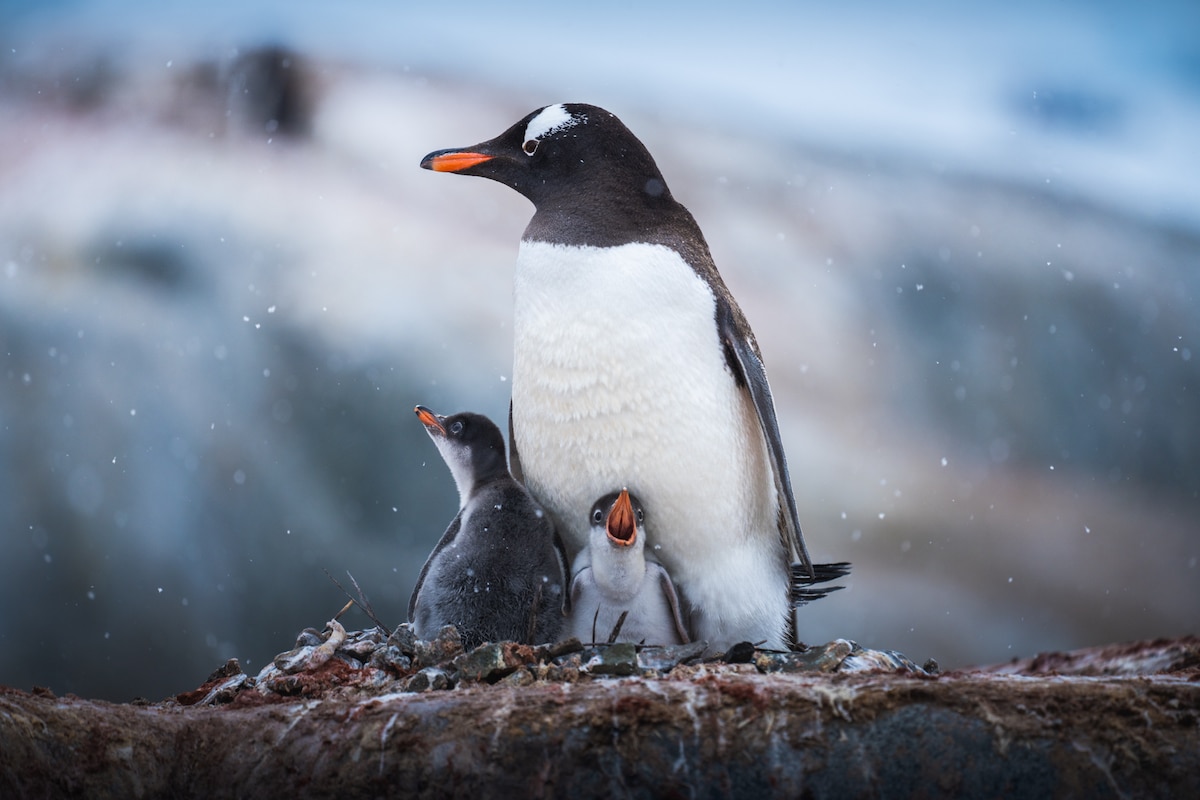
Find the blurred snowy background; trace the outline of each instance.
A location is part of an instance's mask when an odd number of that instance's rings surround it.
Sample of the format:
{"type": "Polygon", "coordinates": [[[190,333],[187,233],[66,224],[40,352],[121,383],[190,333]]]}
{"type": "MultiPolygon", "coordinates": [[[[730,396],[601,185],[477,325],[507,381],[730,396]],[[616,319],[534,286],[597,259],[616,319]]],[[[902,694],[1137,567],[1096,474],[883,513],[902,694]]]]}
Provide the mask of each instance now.
{"type": "Polygon", "coordinates": [[[816,558],[856,563],[847,589],[805,610],[807,641],[846,637],[952,667],[1093,644],[1200,631],[1200,9],[1196,2],[768,3],[453,4],[397,2],[1,2],[0,21],[0,684],[123,700],[188,690],[231,655],[255,672],[307,625],[321,626],[345,599],[322,572],[353,573],[387,622],[401,622],[414,577],[457,506],[451,478],[411,412],[414,403],[503,417],[508,403],[512,260],[532,207],[504,186],[418,170],[425,152],[491,138],[533,108],[556,101],[594,102],[616,112],[655,154],[674,192],[700,220],[718,264],[755,328],[770,370],[808,542],[816,558]]]}

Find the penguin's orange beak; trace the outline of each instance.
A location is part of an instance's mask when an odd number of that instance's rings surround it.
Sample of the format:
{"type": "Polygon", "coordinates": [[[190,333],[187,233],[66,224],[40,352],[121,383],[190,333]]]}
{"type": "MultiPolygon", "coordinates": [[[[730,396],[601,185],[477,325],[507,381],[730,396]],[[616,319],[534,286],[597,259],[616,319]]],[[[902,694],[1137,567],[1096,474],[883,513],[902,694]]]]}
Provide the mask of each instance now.
{"type": "Polygon", "coordinates": [[[459,172],[482,163],[492,160],[495,156],[477,152],[448,150],[432,153],[423,159],[420,166],[437,172],[459,172]]]}
{"type": "Polygon", "coordinates": [[[606,525],[606,532],[609,539],[613,544],[624,547],[633,545],[636,540],[636,517],[627,489],[623,489],[609,513],[606,525]]]}
{"type": "Polygon", "coordinates": [[[446,432],[439,417],[429,409],[423,406],[417,405],[414,410],[422,424],[431,432],[435,431],[444,436],[446,432]]]}

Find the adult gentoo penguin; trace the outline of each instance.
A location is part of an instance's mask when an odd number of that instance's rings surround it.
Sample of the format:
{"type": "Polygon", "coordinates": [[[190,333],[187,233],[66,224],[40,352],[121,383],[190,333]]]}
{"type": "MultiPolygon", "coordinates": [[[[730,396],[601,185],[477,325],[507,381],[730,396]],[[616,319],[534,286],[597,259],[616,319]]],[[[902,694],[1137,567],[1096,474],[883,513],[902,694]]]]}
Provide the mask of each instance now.
{"type": "Polygon", "coordinates": [[[431,639],[444,624],[455,624],[467,649],[488,641],[555,642],[563,628],[565,611],[569,608],[566,554],[550,518],[522,486],[513,479],[506,464],[504,442],[500,429],[485,416],[469,413],[443,417],[420,405],[414,409],[451,471],[460,495],[460,510],[428,557],[411,596],[408,615],[420,639],[431,639]]]}
{"type": "Polygon", "coordinates": [[[648,150],[611,112],[585,104],[556,104],[534,111],[497,137],[471,147],[436,151],[421,160],[426,169],[487,177],[511,187],[532,201],[536,209],[519,246],[514,291],[514,362],[510,416],[514,472],[554,516],[572,556],[588,543],[587,508],[612,486],[627,486],[654,510],[654,549],[684,595],[693,635],[719,650],[745,640],[783,648],[792,619],[790,599],[803,600],[803,587],[821,577],[814,570],[801,533],[773,403],[759,349],[745,317],[719,275],[701,231],[690,213],[674,199],[648,150]]]}
{"type": "Polygon", "coordinates": [[[681,616],[680,605],[674,584],[665,569],[645,552],[644,510],[636,497],[623,488],[619,493],[610,493],[596,502],[590,510],[589,544],[577,555],[573,564],[570,590],[572,609],[566,632],[585,642],[608,641],[611,634],[619,629],[614,641],[664,645],[688,643],[690,639],[681,616]]]}

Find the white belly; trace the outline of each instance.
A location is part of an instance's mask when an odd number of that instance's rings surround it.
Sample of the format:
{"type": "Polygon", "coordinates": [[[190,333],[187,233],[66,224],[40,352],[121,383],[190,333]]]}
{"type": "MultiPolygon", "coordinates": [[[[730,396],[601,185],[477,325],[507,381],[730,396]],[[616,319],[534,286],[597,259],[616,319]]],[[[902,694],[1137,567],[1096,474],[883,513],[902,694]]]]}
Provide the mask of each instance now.
{"type": "Polygon", "coordinates": [[[629,593],[616,595],[599,587],[596,583],[590,565],[576,575],[574,606],[563,635],[576,637],[586,643],[607,641],[619,621],[622,627],[615,641],[664,645],[683,644],[676,631],[673,611],[660,583],[661,567],[653,565],[645,572],[641,585],[629,593]],[[622,613],[626,618],[621,622],[622,613]]]}
{"type": "Polygon", "coordinates": [[[537,242],[522,242],[515,283],[513,406],[515,435],[528,488],[556,518],[572,557],[586,544],[591,504],[607,493],[627,486],[644,503],[648,545],[670,573],[691,611],[695,636],[720,647],[745,639],[782,646],[787,606],[787,567],[777,531],[776,496],[762,434],[751,402],[726,369],[714,319],[715,301],[710,289],[673,250],[639,243],[615,248],[572,248],[537,242]]]}

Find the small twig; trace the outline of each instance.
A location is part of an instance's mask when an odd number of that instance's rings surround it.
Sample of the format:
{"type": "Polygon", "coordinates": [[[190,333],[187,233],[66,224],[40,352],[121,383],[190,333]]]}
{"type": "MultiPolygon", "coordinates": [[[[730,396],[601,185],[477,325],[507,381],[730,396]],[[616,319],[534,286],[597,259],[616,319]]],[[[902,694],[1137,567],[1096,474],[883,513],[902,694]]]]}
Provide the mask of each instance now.
{"type": "Polygon", "coordinates": [[[341,583],[330,574],[327,569],[323,569],[323,571],[326,575],[344,594],[351,599],[351,602],[353,602],[353,596],[343,587],[341,583]]]}
{"type": "Polygon", "coordinates": [[[385,636],[390,636],[392,631],[378,619],[361,589],[351,574],[347,571],[349,577],[359,594],[358,600],[347,591],[341,583],[330,574],[328,570],[322,569],[326,575],[350,600],[334,619],[340,617],[352,605],[358,605],[368,617],[373,622],[382,630],[385,636]]]}
{"type": "Polygon", "coordinates": [[[385,636],[390,636],[391,632],[388,628],[379,618],[376,614],[369,600],[351,573],[347,569],[347,574],[355,588],[358,594],[359,604],[367,615],[383,632],[385,636]]]}
{"type": "Polygon", "coordinates": [[[608,644],[613,644],[619,635],[625,621],[629,613],[628,609],[621,613],[607,641],[608,644]]]}
{"type": "Polygon", "coordinates": [[[338,613],[334,615],[333,620],[339,620],[355,603],[354,599],[350,599],[342,608],[338,613]]]}

